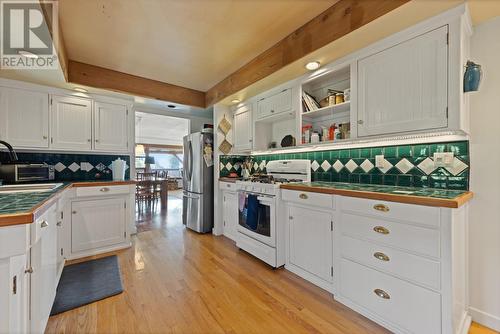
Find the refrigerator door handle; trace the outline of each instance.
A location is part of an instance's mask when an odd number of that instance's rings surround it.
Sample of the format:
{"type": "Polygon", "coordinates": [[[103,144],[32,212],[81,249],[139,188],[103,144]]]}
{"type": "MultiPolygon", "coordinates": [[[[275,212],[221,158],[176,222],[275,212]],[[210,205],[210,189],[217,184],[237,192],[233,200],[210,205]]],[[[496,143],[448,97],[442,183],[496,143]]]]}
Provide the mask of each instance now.
{"type": "Polygon", "coordinates": [[[192,143],[193,142],[189,141],[189,180],[193,179],[192,178],[192,174],[193,156],[193,152],[192,143]]]}

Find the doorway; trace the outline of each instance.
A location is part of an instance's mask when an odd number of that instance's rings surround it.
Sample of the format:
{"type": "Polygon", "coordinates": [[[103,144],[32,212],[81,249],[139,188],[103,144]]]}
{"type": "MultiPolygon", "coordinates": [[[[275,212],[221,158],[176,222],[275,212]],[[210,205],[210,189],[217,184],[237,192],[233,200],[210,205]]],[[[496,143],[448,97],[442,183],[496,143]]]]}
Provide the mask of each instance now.
{"type": "Polygon", "coordinates": [[[137,182],[136,193],[136,225],[138,233],[154,229],[163,228],[168,224],[182,224],[182,193],[183,155],[183,137],[189,133],[189,119],[136,111],[135,116],[135,169],[137,182]]]}

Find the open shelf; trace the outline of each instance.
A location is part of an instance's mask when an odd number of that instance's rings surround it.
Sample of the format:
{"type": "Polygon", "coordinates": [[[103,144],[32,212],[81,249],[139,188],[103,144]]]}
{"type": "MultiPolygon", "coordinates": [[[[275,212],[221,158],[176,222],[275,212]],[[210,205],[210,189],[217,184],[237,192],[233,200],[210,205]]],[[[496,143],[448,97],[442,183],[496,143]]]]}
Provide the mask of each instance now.
{"type": "Polygon", "coordinates": [[[314,118],[326,116],[330,116],[334,114],[339,113],[348,112],[350,109],[350,101],[345,102],[320,108],[316,110],[301,113],[303,117],[311,118],[314,118]]]}

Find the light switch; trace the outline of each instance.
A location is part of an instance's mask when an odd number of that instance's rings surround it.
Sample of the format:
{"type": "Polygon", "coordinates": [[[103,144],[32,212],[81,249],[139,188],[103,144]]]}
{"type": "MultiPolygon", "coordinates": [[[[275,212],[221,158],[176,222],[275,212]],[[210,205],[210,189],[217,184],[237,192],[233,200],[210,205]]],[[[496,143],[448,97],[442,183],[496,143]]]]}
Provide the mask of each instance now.
{"type": "Polygon", "coordinates": [[[433,154],[434,166],[437,167],[448,167],[453,165],[454,156],[454,152],[436,152],[433,154]]]}
{"type": "Polygon", "coordinates": [[[384,155],[376,155],[375,158],[375,167],[380,168],[384,168],[385,166],[385,162],[384,155]]]}

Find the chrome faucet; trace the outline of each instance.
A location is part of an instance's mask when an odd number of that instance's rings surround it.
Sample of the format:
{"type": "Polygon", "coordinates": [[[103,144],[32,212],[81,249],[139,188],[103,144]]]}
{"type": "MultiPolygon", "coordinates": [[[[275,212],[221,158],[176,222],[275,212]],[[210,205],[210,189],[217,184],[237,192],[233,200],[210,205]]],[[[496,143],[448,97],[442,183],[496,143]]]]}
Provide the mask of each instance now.
{"type": "Polygon", "coordinates": [[[0,144],[3,144],[9,151],[9,157],[10,161],[8,162],[17,162],[18,160],[18,159],[17,155],[12,146],[8,143],[4,141],[0,140],[0,144]]]}

